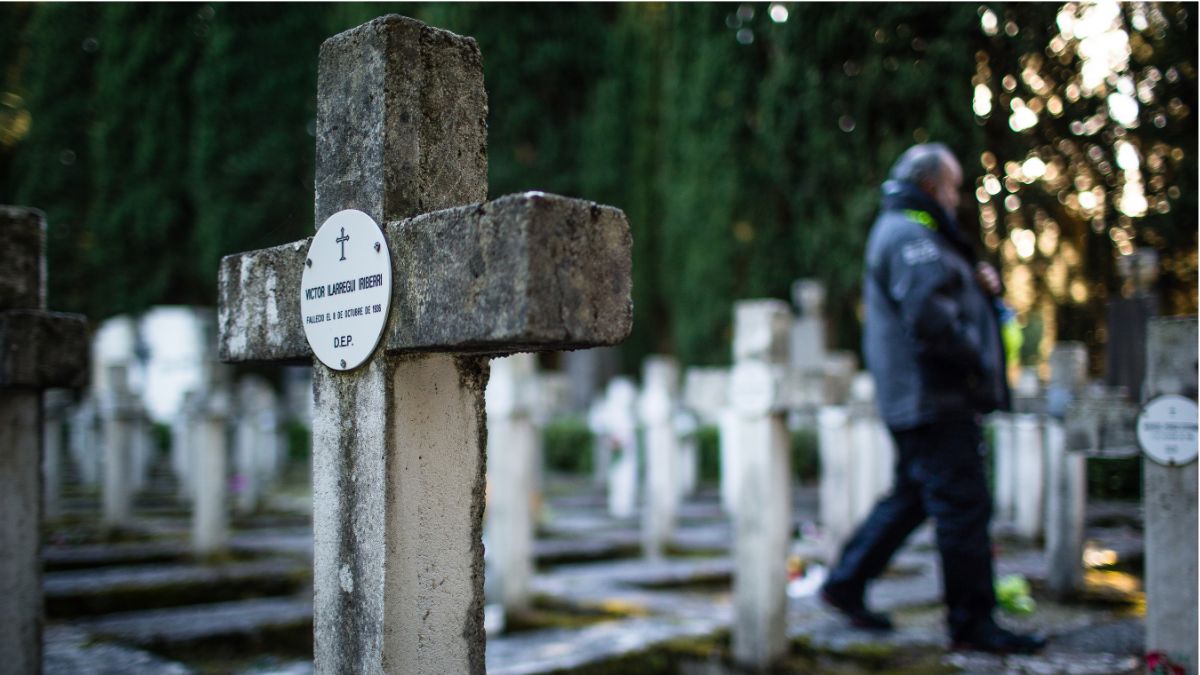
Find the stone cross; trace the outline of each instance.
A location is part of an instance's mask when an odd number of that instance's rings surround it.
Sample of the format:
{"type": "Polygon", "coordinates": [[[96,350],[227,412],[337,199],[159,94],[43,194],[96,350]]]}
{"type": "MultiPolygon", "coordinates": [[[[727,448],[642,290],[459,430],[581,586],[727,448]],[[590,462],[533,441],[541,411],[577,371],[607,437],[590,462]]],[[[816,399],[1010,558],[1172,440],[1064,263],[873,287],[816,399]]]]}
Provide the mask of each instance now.
{"type": "Polygon", "coordinates": [[[44,519],[49,520],[57,518],[61,515],[61,493],[64,456],[63,431],[70,403],[70,392],[63,389],[53,389],[45,392],[43,398],[43,475],[44,485],[43,489],[44,519]]]}
{"type": "Polygon", "coordinates": [[[40,550],[41,500],[42,390],[51,387],[80,387],[87,378],[88,330],[84,317],[45,311],[45,220],[41,211],[0,205],[0,599],[0,648],[4,672],[35,675],[41,671],[43,613],[40,550]]]}
{"type": "Polygon", "coordinates": [[[99,482],[100,466],[98,432],[98,418],[95,397],[86,391],[70,413],[70,437],[68,442],[71,457],[79,473],[79,480],[86,488],[95,488],[99,482]]]}
{"type": "Polygon", "coordinates": [[[192,454],[193,470],[193,492],[192,537],[193,552],[201,558],[223,554],[227,548],[229,536],[228,472],[229,420],[231,414],[230,369],[222,364],[211,364],[205,369],[208,378],[205,395],[197,404],[197,415],[193,418],[189,446],[192,454]]]}
{"type": "Polygon", "coordinates": [[[1013,505],[1014,530],[1017,536],[1029,541],[1035,540],[1042,535],[1045,517],[1045,472],[1044,427],[1041,414],[1017,412],[1012,415],[1012,441],[1015,452],[1012,452],[1015,501],[1013,505]]]}
{"type": "Polygon", "coordinates": [[[535,520],[536,467],[541,456],[539,431],[534,419],[536,400],[536,354],[523,353],[492,360],[485,397],[488,433],[487,445],[488,501],[485,518],[490,571],[487,581],[488,593],[502,606],[507,617],[528,608],[534,564],[533,547],[535,520]]]}
{"type": "MultiPolygon", "coordinates": [[[[1024,453],[1018,447],[1017,431],[1019,419],[1024,430],[1022,441],[1028,442],[1028,412],[1036,406],[1041,407],[1040,384],[1035,369],[1024,368],[1013,389],[1013,411],[998,411],[991,414],[988,422],[993,431],[992,454],[994,481],[993,497],[994,511],[993,519],[1007,527],[1016,528],[1018,510],[1027,515],[1031,512],[1036,515],[1036,508],[1030,508],[1028,501],[1040,505],[1040,493],[1034,494],[1026,488],[1031,477],[1018,474],[1018,457],[1024,453]]],[[[1020,462],[1021,467],[1026,468],[1026,462],[1020,462]]]]}
{"type": "Polygon", "coordinates": [[[171,424],[171,439],[170,460],[172,471],[177,481],[179,501],[191,502],[194,498],[195,454],[193,447],[193,429],[199,416],[199,406],[202,396],[197,390],[186,390],[183,395],[180,406],[171,424]]]}
{"type": "Polygon", "coordinates": [[[827,405],[820,408],[817,417],[817,441],[820,463],[820,475],[818,495],[818,510],[822,533],[822,551],[831,566],[837,559],[838,552],[853,531],[855,524],[855,501],[852,491],[848,488],[853,478],[852,452],[854,448],[851,437],[851,418],[848,406],[827,405]]]}
{"type": "Polygon", "coordinates": [[[877,500],[892,488],[895,451],[892,439],[879,415],[875,397],[875,381],[868,372],[859,372],[852,381],[850,402],[848,402],[850,447],[847,452],[852,476],[845,489],[852,494],[852,527],[863,521],[871,512],[877,500]]]}
{"type": "Polygon", "coordinates": [[[133,451],[136,429],[136,417],[139,413],[132,393],[129,388],[128,371],[124,365],[112,365],[108,367],[106,379],[108,385],[101,403],[104,433],[104,474],[102,494],[102,522],[105,529],[111,531],[131,526],[133,498],[137,488],[134,476],[136,472],[133,451]]]}
{"type": "Polygon", "coordinates": [[[273,484],[280,465],[277,414],[277,403],[274,390],[266,380],[259,376],[249,375],[239,379],[237,386],[237,402],[233,454],[239,486],[236,498],[236,510],[242,514],[252,513],[262,505],[267,488],[273,484]]]}
{"type": "MultiPolygon", "coordinates": [[[[490,356],[526,351],[581,348],[619,343],[631,328],[631,235],[623,212],[594,203],[532,192],[487,201],[487,105],[479,50],[475,41],[391,14],[326,40],[319,52],[315,209],[316,224],[345,208],[363,211],[380,224],[392,258],[391,310],[378,346],[364,365],[342,372],[314,361],[314,659],[317,672],[483,673],[484,664],[482,527],[486,436],[484,394],[490,356]]],[[[219,350],[225,361],[305,362],[313,358],[300,318],[301,280],[308,240],[226,257],[220,265],[219,350]]]]}
{"type": "Polygon", "coordinates": [[[638,497],[639,449],[636,418],[636,387],[629,377],[620,376],[612,379],[607,386],[600,425],[603,430],[596,442],[606,444],[611,461],[607,479],[607,503],[610,516],[621,519],[630,518],[635,514],[638,497]]]}
{"type": "Polygon", "coordinates": [[[1060,597],[1070,597],[1083,586],[1083,557],[1087,495],[1087,459],[1083,452],[1069,451],[1063,418],[1068,403],[1081,395],[1087,380],[1087,347],[1080,342],[1064,342],[1056,345],[1050,356],[1050,384],[1047,394],[1050,412],[1045,419],[1044,443],[1046,464],[1045,524],[1045,551],[1048,567],[1047,586],[1052,593],[1060,597]]]}
{"type": "Polygon", "coordinates": [[[673,424],[678,375],[678,366],[672,357],[660,355],[653,355],[646,358],[643,368],[643,391],[639,399],[639,414],[644,430],[646,466],[645,495],[642,517],[642,546],[645,557],[656,560],[664,556],[674,529],[679,498],[679,444],[673,424]]]}
{"type": "MultiPolygon", "coordinates": [[[[1145,521],[1146,652],[1163,652],[1193,674],[1200,666],[1197,657],[1197,491],[1198,473],[1196,460],[1182,466],[1165,466],[1143,457],[1143,493],[1145,521]]],[[[1151,319],[1147,328],[1146,377],[1142,390],[1143,404],[1161,394],[1175,394],[1197,399],[1197,321],[1195,317],[1151,319]]]]}
{"type": "Polygon", "coordinates": [[[730,401],[738,417],[733,461],[739,465],[738,503],[734,516],[734,622],[732,646],[734,659],[742,666],[762,670],[787,652],[787,559],[791,535],[791,480],[789,435],[786,425],[786,399],[783,385],[787,364],[791,315],[786,303],[778,300],[748,300],[735,303],[733,352],[734,364],[730,379],[730,401]]]}
{"type": "Polygon", "coordinates": [[[797,279],[792,286],[792,298],[796,311],[789,348],[789,359],[791,367],[803,375],[810,376],[815,373],[819,377],[826,358],[826,344],[824,324],[824,305],[826,293],[824,285],[820,281],[813,279],[797,279]]]}
{"type": "Polygon", "coordinates": [[[587,409],[586,423],[593,437],[591,450],[592,456],[592,482],[594,486],[602,488],[607,485],[613,454],[613,445],[606,435],[606,418],[607,402],[605,398],[597,396],[590,404],[587,409]]]}

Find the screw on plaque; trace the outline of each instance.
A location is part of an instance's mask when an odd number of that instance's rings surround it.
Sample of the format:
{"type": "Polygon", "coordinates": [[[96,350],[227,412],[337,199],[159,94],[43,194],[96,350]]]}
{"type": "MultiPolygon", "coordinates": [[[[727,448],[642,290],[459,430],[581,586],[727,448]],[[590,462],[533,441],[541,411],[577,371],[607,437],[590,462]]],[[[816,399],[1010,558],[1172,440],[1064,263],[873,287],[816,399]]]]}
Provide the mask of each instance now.
{"type": "Polygon", "coordinates": [[[340,359],[340,365],[342,369],[346,368],[346,362],[343,358],[341,361],[340,359]]]}
{"type": "Polygon", "coordinates": [[[307,258],[309,259],[306,259],[306,266],[311,268],[312,264],[311,258],[307,258]]]}
{"type": "Polygon", "coordinates": [[[380,252],[381,248],[381,246],[380,242],[375,242],[374,245],[374,249],[376,252],[380,252]]]}

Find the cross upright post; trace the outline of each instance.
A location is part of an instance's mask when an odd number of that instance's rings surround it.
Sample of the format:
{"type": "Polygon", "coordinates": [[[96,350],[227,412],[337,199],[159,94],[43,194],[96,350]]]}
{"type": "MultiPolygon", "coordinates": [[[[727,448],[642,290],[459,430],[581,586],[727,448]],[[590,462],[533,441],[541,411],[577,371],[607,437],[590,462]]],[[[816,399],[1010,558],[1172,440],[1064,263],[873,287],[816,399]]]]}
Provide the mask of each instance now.
{"type": "MultiPolygon", "coordinates": [[[[489,357],[517,352],[612,345],[624,339],[631,327],[631,239],[625,215],[615,208],[539,193],[512,195],[487,202],[486,97],[476,41],[391,14],[330,38],[321,47],[319,59],[315,223],[348,208],[364,212],[379,224],[391,256],[391,308],[377,348],[359,368],[333,369],[314,359],[313,447],[315,668],[321,673],[484,673],[482,526],[486,435],[484,399],[489,357]]],[[[310,239],[224,258],[220,271],[220,353],[225,361],[309,361],[313,356],[301,319],[301,281],[310,239]]]]}
{"type": "Polygon", "coordinates": [[[84,384],[87,372],[88,338],[86,322],[82,316],[45,311],[45,219],[38,210],[0,205],[0,599],[0,652],[3,672],[34,675],[41,672],[43,606],[41,588],[40,532],[41,520],[42,389],[53,387],[78,387],[84,384]]]}

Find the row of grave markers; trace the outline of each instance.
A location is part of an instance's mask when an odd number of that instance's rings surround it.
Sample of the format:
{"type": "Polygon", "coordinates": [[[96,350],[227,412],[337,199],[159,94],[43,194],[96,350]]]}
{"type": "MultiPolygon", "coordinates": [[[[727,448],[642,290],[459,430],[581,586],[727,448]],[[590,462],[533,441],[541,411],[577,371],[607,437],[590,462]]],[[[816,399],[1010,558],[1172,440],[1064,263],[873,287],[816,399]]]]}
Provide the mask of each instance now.
{"type": "MultiPolygon", "coordinates": [[[[317,137],[317,223],[341,209],[357,207],[383,226],[397,273],[381,344],[360,368],[344,373],[317,363],[314,375],[315,666],[318,672],[483,672],[483,559],[480,535],[483,515],[486,355],[616,343],[629,331],[629,231],[622,213],[593,204],[538,194],[517,195],[478,205],[486,193],[486,104],[478,49],[472,41],[392,15],[327,40],[320,54],[317,137]]],[[[45,313],[41,218],[8,209],[2,236],[18,242],[6,275],[15,291],[0,284],[0,342],[8,347],[0,373],[0,433],[6,453],[0,474],[0,573],[4,583],[2,649],[17,672],[39,672],[40,614],[37,546],[41,387],[79,384],[86,352],[82,318],[45,313]]],[[[780,301],[751,301],[736,307],[731,433],[738,453],[734,653],[742,663],[763,664],[786,650],[785,562],[790,531],[786,371],[788,308],[780,301]]],[[[221,269],[221,353],[228,361],[311,359],[299,319],[299,282],[305,246],[302,242],[226,258],[221,269]]],[[[1148,549],[1173,552],[1190,524],[1191,547],[1181,553],[1186,579],[1195,577],[1195,463],[1185,467],[1147,467],[1148,549]],[[1167,504],[1186,517],[1159,518],[1167,504]]],[[[1192,630],[1182,642],[1168,642],[1171,600],[1162,593],[1162,561],[1148,558],[1149,643],[1165,639],[1167,649],[1190,644],[1194,665],[1195,599],[1180,623],[1192,630]]],[[[1182,360],[1192,367],[1178,392],[1195,397],[1195,320],[1186,323],[1191,351],[1154,356],[1163,339],[1152,331],[1149,378],[1159,389],[1182,360]]],[[[205,447],[220,447],[229,401],[217,393],[205,404],[205,447]]]]}
{"type": "MultiPolygon", "coordinates": [[[[1018,391],[1017,412],[995,416],[996,518],[1013,524],[1016,533],[1030,540],[1044,536],[1050,571],[1049,589],[1063,596],[1080,590],[1084,506],[1084,450],[1098,456],[1129,455],[1132,437],[1115,431],[1130,428],[1130,405],[1106,389],[1085,389],[1086,353],[1082,344],[1063,344],[1055,349],[1050,360],[1051,383],[1045,394],[1029,388],[1030,377],[1018,391]]],[[[489,433],[489,495],[485,533],[488,544],[489,594],[509,611],[526,608],[532,567],[532,536],[537,508],[540,427],[550,416],[549,408],[557,398],[544,374],[538,374],[532,353],[492,361],[492,374],[486,392],[489,433]]],[[[889,484],[891,445],[874,412],[870,377],[860,373],[851,386],[851,400],[844,406],[823,406],[817,418],[823,462],[821,512],[831,554],[889,484]]],[[[690,396],[698,413],[717,396],[702,396],[706,386],[727,394],[729,375],[722,369],[689,369],[681,402],[677,387],[677,370],[671,358],[648,358],[640,396],[628,380],[616,383],[629,388],[628,401],[638,400],[641,416],[626,412],[629,427],[663,425],[658,441],[678,463],[659,488],[650,468],[646,472],[644,527],[647,557],[660,557],[670,537],[675,502],[663,495],[685,496],[695,484],[681,474],[689,459],[682,447],[688,435],[675,409],[690,396]]],[[[242,422],[232,434],[237,475],[251,476],[256,464],[277,461],[274,457],[247,452],[256,447],[270,447],[274,430],[272,402],[262,406],[261,400],[274,397],[269,385],[251,375],[238,386],[242,422]]],[[[113,392],[102,407],[104,447],[127,448],[123,457],[104,452],[103,466],[128,465],[145,418],[128,390],[122,367],[110,367],[107,380],[113,392]]],[[[197,503],[195,537],[198,553],[221,551],[226,533],[222,490],[207,490],[197,503]]],[[[46,394],[44,469],[46,513],[50,517],[55,472],[49,460],[61,444],[62,419],[68,407],[60,390],[46,394]]],[[[109,526],[129,525],[130,470],[106,471],[104,517],[109,526]]],[[[181,413],[185,428],[200,428],[173,438],[172,461],[187,452],[185,443],[213,448],[222,441],[201,441],[208,405],[191,403],[181,413]]],[[[204,485],[224,486],[224,450],[204,455],[196,470],[211,472],[204,485]]],[[[727,447],[722,470],[735,475],[738,453],[727,447]]],[[[737,411],[708,411],[704,420],[736,417],[737,411]]],[[[247,489],[236,498],[237,509],[248,510],[247,489]]]]}

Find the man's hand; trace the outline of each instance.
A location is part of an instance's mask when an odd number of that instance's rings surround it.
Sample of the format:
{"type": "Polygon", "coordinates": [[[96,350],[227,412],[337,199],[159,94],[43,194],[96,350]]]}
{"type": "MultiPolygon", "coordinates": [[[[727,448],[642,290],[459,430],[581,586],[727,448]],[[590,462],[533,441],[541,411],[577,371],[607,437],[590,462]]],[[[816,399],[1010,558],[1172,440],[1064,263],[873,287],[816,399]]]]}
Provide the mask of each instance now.
{"type": "Polygon", "coordinates": [[[976,265],[975,272],[975,278],[980,287],[992,296],[999,296],[1003,290],[999,274],[995,268],[990,264],[986,262],[980,262],[976,265]]]}

